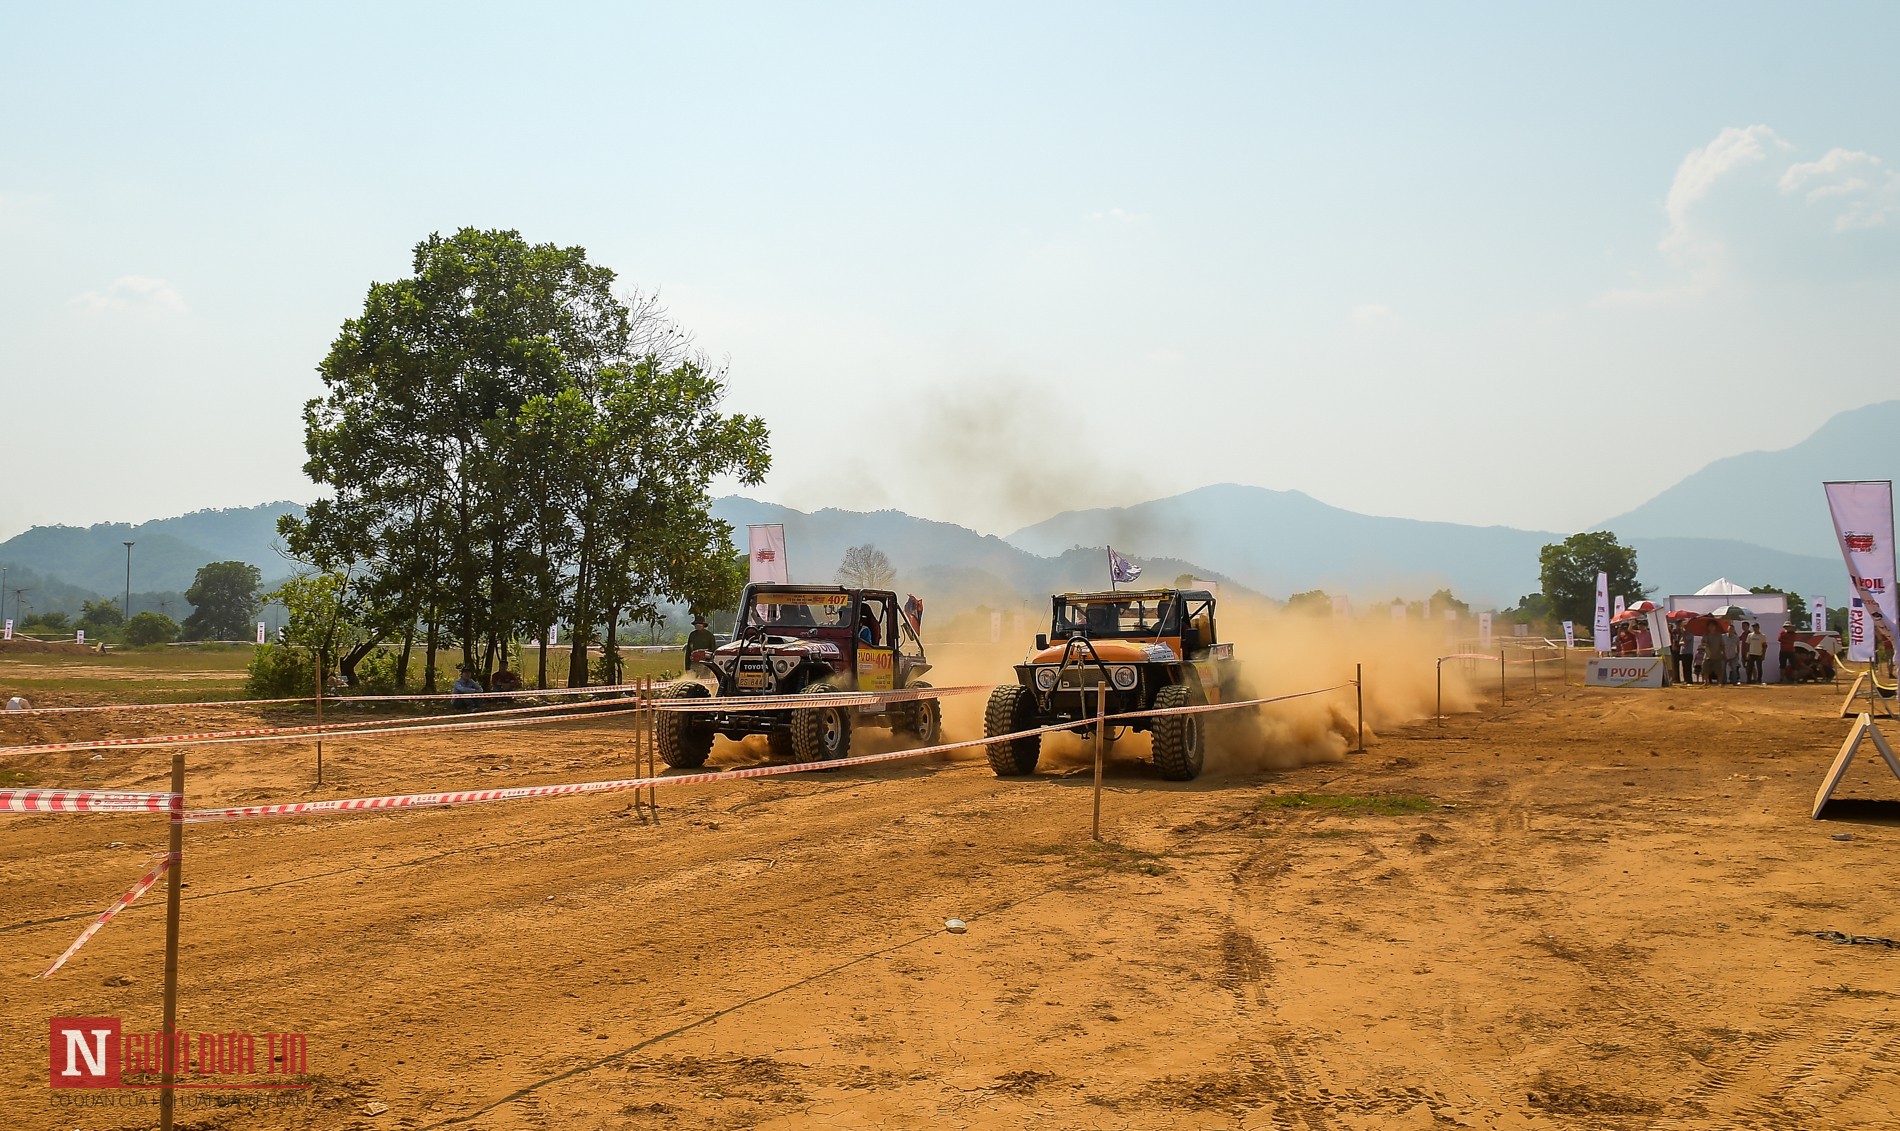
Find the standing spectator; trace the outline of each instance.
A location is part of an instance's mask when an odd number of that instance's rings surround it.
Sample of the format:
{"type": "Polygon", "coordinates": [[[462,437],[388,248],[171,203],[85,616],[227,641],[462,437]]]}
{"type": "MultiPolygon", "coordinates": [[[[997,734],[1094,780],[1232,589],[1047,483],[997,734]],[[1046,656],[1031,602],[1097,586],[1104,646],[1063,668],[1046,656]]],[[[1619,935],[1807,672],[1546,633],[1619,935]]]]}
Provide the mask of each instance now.
{"type": "Polygon", "coordinates": [[[1761,633],[1759,622],[1748,625],[1748,632],[1743,641],[1745,659],[1747,667],[1746,676],[1748,682],[1759,684],[1763,683],[1763,664],[1767,643],[1766,637],[1761,633]]]}
{"type": "Polygon", "coordinates": [[[1731,685],[1741,684],[1743,671],[1740,632],[1740,624],[1734,628],[1721,634],[1721,642],[1726,662],[1725,666],[1726,682],[1731,685]]]}
{"type": "Polygon", "coordinates": [[[695,663],[694,658],[695,654],[702,651],[710,652],[716,649],[717,645],[716,637],[709,629],[707,620],[701,615],[694,615],[692,622],[693,628],[687,638],[685,645],[685,671],[696,674],[704,671],[705,665],[695,663]]]}
{"type": "Polygon", "coordinates": [[[1791,625],[1784,623],[1777,637],[1778,663],[1780,674],[1780,682],[1788,682],[1789,670],[1793,660],[1794,633],[1791,625]]]}
{"type": "Polygon", "coordinates": [[[1689,685],[1695,681],[1695,672],[1693,663],[1694,651],[1694,640],[1686,630],[1679,625],[1672,625],[1671,629],[1679,682],[1689,685]]]}
{"type": "Polygon", "coordinates": [[[1703,682],[1710,687],[1723,683],[1726,672],[1726,655],[1723,641],[1725,634],[1720,631],[1719,622],[1711,620],[1701,640],[1703,672],[1703,682]]]}

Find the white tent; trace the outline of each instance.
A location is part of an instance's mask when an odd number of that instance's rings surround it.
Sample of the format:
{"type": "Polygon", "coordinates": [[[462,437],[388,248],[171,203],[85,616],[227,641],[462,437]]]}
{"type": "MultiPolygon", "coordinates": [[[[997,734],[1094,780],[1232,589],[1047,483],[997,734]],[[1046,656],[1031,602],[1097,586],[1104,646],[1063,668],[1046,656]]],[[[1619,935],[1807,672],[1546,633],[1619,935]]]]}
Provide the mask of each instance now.
{"type": "Polygon", "coordinates": [[[1685,610],[1698,613],[1708,613],[1721,606],[1732,604],[1741,606],[1753,613],[1767,639],[1767,649],[1763,659],[1763,677],[1765,682],[1779,682],[1779,631],[1788,621],[1788,604],[1785,596],[1779,594],[1753,593],[1722,578],[1718,578],[1694,594],[1669,596],[1666,603],[1670,611],[1685,610]]]}

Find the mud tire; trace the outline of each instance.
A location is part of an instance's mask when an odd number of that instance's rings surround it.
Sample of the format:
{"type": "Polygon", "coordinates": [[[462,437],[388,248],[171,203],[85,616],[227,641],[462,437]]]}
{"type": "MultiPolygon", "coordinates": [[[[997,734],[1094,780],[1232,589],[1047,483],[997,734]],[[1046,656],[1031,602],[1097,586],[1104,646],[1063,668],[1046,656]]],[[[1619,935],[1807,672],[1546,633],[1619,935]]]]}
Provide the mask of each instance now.
{"type": "MultiPolygon", "coordinates": [[[[896,729],[898,733],[919,747],[927,747],[940,743],[942,734],[942,717],[940,701],[935,699],[923,699],[904,705],[903,720],[896,729]]],[[[911,689],[930,688],[931,684],[918,680],[910,685],[911,689]]]]}
{"type": "MultiPolygon", "coordinates": [[[[1187,781],[1197,778],[1204,766],[1206,741],[1205,714],[1163,716],[1152,720],[1152,747],[1155,764],[1162,778],[1171,781],[1187,781]]],[[[1195,705],[1195,697],[1191,688],[1183,683],[1161,688],[1154,700],[1155,709],[1172,709],[1195,705]]]]}
{"type": "MultiPolygon", "coordinates": [[[[1034,695],[1028,688],[1020,685],[1002,685],[994,690],[987,703],[984,722],[986,738],[1033,728],[1038,725],[1038,709],[1034,695]]],[[[1000,777],[1028,775],[1035,771],[1039,759],[1041,736],[1035,735],[987,745],[985,749],[992,769],[1000,777]]]]}
{"type": "MultiPolygon", "coordinates": [[[[714,731],[697,712],[660,711],[654,723],[659,759],[671,768],[691,769],[703,766],[709,758],[715,736],[714,731]]],[[[667,699],[709,698],[709,691],[702,684],[687,682],[662,688],[656,698],[667,699]]]]}
{"type": "Polygon", "coordinates": [[[794,761],[794,746],[792,736],[789,732],[774,731],[766,734],[769,756],[773,761],[794,761]]]}
{"type": "MultiPolygon", "coordinates": [[[[851,710],[843,705],[796,709],[792,712],[791,739],[793,760],[800,763],[831,761],[848,757],[850,748],[853,722],[851,710]]],[[[808,688],[808,693],[831,691],[829,687],[808,688]]]]}

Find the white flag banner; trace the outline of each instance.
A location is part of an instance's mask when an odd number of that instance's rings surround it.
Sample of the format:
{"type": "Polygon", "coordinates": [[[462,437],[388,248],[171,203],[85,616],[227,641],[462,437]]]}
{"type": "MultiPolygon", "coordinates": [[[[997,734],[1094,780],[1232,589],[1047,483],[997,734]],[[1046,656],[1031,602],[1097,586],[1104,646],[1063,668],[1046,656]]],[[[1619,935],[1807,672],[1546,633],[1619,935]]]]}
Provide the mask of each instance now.
{"type": "Polygon", "coordinates": [[[256,643],[261,645],[266,643],[266,622],[261,621],[256,624],[256,643]]]}
{"type": "Polygon", "coordinates": [[[1648,652],[1661,655],[1669,652],[1670,638],[1665,610],[1659,607],[1646,613],[1648,628],[1649,642],[1645,647],[1648,652]]]}
{"type": "Polygon", "coordinates": [[[1810,618],[1810,624],[1809,631],[1813,633],[1823,633],[1827,631],[1826,624],[1826,617],[1827,611],[1826,600],[1824,596],[1816,595],[1808,599],[1810,618]]]}
{"type": "Polygon", "coordinates": [[[1487,611],[1478,613],[1479,645],[1480,649],[1487,648],[1491,645],[1492,631],[1492,622],[1493,614],[1487,611]]]}
{"type": "Polygon", "coordinates": [[[558,644],[558,626],[550,626],[547,639],[547,646],[551,647],[558,644]]]}
{"type": "Polygon", "coordinates": [[[751,582],[784,583],[789,582],[784,528],[782,524],[748,525],[750,572],[751,582]]]}
{"type": "Polygon", "coordinates": [[[1896,622],[1894,525],[1891,481],[1825,482],[1824,487],[1852,588],[1864,606],[1863,641],[1849,640],[1849,659],[1861,662],[1873,660],[1876,639],[1892,641],[1896,622]]]}
{"type": "Polygon", "coordinates": [[[1391,607],[1391,618],[1395,621],[1405,621],[1407,618],[1407,607],[1404,603],[1395,602],[1391,607]]]}
{"type": "Polygon", "coordinates": [[[1626,598],[1620,595],[1614,598],[1612,613],[1612,618],[1620,617],[1626,609],[1626,598]]]}
{"type": "Polygon", "coordinates": [[[1599,571],[1596,588],[1596,601],[1594,621],[1594,649],[1600,653],[1607,653],[1613,650],[1610,625],[1611,616],[1608,589],[1607,572],[1599,571]]]}
{"type": "Polygon", "coordinates": [[[12,619],[8,617],[4,622],[3,639],[10,641],[13,637],[13,629],[14,623],[12,619]]]}
{"type": "Polygon", "coordinates": [[[76,630],[76,643],[82,645],[85,643],[85,633],[83,629],[76,630]]]}
{"type": "Polygon", "coordinates": [[[1874,654],[1873,637],[1869,630],[1865,604],[1860,596],[1850,598],[1847,625],[1847,659],[1856,662],[1871,662],[1874,654]]]}
{"type": "Polygon", "coordinates": [[[1349,619],[1351,614],[1349,597],[1343,596],[1333,596],[1332,601],[1332,614],[1335,619],[1349,619]]]}
{"type": "Polygon", "coordinates": [[[1565,620],[1563,624],[1564,635],[1566,648],[1572,648],[1576,647],[1575,626],[1574,621],[1565,620]]]}

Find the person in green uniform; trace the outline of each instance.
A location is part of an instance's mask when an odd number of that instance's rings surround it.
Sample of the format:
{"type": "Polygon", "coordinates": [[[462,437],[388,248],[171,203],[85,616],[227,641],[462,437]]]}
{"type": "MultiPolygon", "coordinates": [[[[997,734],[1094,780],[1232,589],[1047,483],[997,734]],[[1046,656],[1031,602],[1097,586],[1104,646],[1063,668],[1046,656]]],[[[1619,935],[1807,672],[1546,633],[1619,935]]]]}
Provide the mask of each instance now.
{"type": "MultiPolygon", "coordinates": [[[[708,629],[708,623],[703,616],[695,615],[692,622],[693,628],[687,638],[684,650],[684,670],[690,674],[696,670],[693,658],[696,652],[713,650],[717,647],[715,635],[708,629]]],[[[702,670],[705,665],[698,665],[702,670]]]]}

